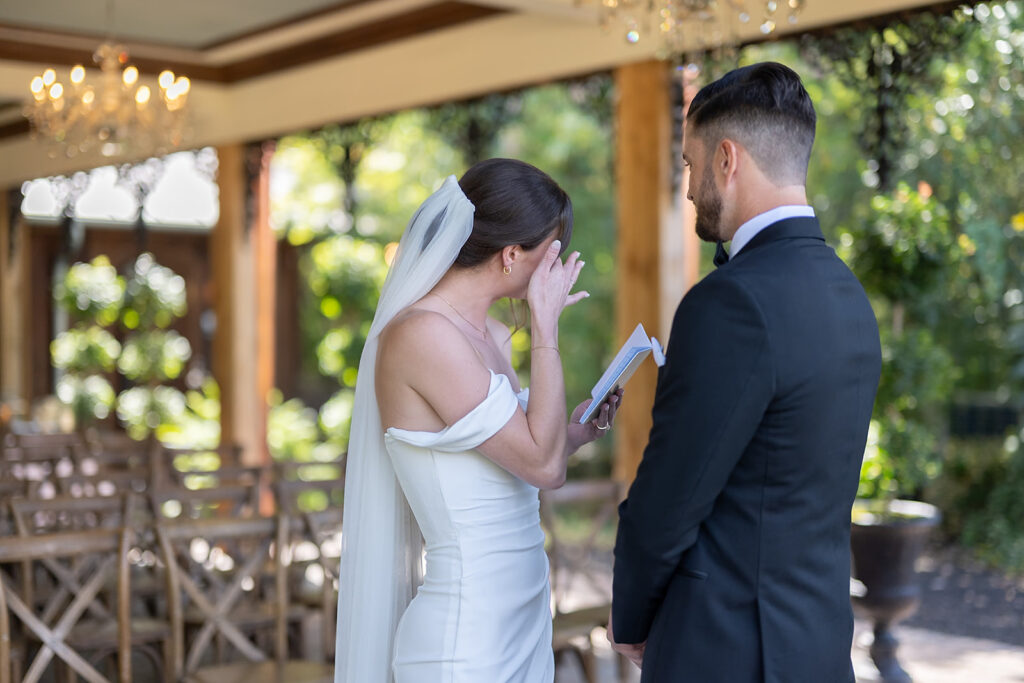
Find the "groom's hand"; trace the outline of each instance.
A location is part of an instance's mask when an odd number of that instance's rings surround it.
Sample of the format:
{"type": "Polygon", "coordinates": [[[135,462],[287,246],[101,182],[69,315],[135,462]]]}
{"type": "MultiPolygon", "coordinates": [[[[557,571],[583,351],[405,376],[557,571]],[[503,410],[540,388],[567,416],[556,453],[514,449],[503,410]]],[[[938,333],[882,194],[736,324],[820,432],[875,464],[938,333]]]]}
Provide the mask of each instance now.
{"type": "Polygon", "coordinates": [[[614,636],[610,613],[606,635],[608,640],[613,650],[633,662],[638,668],[642,668],[643,657],[646,643],[630,644],[620,644],[615,641],[614,636]]]}

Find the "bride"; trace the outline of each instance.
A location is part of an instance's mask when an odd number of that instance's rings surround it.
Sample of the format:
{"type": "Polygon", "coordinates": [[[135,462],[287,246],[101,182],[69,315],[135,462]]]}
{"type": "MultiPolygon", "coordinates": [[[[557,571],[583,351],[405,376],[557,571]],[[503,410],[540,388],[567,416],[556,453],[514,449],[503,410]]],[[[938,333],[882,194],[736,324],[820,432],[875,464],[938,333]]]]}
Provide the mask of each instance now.
{"type": "Polygon", "coordinates": [[[549,683],[554,679],[547,563],[538,511],[538,488],[557,488],[564,482],[568,455],[609,428],[622,395],[613,395],[590,424],[576,424],[588,400],[566,421],[563,377],[558,347],[558,320],[563,309],[589,295],[570,292],[584,264],[575,251],[563,262],[560,256],[571,237],[573,218],[570,198],[549,176],[524,162],[493,158],[472,166],[457,183],[453,175],[417,210],[403,236],[381,296],[360,363],[346,474],[335,681],[350,683],[549,683]],[[521,389],[510,361],[510,331],[486,314],[491,305],[503,297],[525,298],[530,306],[532,340],[530,390],[521,389]],[[425,575],[421,570],[425,542],[425,575]]]}

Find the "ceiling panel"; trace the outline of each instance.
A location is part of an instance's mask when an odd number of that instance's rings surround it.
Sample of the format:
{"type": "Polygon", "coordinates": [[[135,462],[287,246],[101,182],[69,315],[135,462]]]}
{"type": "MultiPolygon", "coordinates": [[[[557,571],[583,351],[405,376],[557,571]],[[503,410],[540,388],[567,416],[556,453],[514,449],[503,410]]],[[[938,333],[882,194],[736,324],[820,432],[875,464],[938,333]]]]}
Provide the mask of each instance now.
{"type": "Polygon", "coordinates": [[[0,0],[0,24],[12,27],[21,27],[104,37],[112,34],[119,40],[160,44],[196,49],[218,44],[252,33],[344,7],[365,3],[372,0],[217,0],[121,0],[113,4],[112,23],[108,18],[108,0],[45,0],[34,2],[19,0],[0,0]]]}

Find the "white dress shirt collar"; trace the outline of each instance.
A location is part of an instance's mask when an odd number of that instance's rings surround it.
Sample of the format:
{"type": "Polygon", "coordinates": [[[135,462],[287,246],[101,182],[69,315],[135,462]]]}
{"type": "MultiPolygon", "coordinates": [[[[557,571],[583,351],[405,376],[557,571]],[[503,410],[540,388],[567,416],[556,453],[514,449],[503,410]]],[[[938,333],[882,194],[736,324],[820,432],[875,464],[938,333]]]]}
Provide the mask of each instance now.
{"type": "Polygon", "coordinates": [[[815,217],[813,207],[806,205],[783,205],[758,215],[741,225],[732,238],[729,251],[730,260],[736,256],[757,234],[767,227],[784,219],[796,217],[815,217]]]}

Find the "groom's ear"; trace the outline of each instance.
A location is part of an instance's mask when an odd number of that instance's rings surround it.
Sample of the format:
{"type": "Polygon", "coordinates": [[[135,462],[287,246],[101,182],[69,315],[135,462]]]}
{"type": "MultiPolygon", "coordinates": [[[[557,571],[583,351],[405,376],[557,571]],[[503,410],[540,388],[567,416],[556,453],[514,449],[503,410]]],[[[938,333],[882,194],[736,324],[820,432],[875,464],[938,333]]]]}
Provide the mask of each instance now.
{"type": "Polygon", "coordinates": [[[740,151],[740,147],[736,142],[729,138],[723,138],[716,149],[713,165],[716,175],[720,176],[721,180],[727,182],[733,179],[738,170],[740,151]]]}

